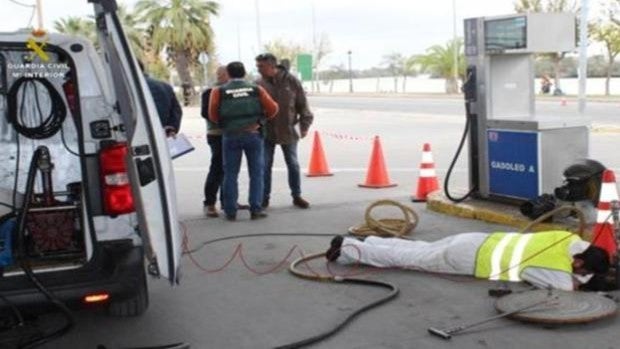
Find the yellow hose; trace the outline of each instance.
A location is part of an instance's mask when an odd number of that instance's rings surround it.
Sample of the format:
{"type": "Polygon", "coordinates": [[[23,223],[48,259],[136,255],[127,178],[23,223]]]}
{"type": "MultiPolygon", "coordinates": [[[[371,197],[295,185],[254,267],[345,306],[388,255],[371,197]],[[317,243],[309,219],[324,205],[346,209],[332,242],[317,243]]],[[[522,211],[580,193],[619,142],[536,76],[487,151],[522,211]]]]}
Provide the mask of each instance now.
{"type": "Polygon", "coordinates": [[[375,235],[383,237],[403,237],[409,234],[418,224],[419,218],[413,209],[398,202],[393,200],[384,200],[376,201],[368,206],[365,212],[365,223],[348,228],[348,232],[352,235],[359,236],[364,236],[375,235]],[[387,218],[379,219],[375,219],[371,214],[374,209],[381,206],[393,206],[398,208],[402,211],[404,218],[400,219],[387,218]]]}
{"type": "Polygon", "coordinates": [[[577,234],[583,239],[584,237],[584,232],[586,225],[585,217],[583,212],[579,209],[573,206],[564,205],[544,214],[535,220],[530,223],[525,227],[518,232],[525,233],[531,230],[535,226],[541,223],[556,214],[565,211],[574,212],[577,214],[579,221],[579,226],[577,231],[573,231],[577,234]]]}

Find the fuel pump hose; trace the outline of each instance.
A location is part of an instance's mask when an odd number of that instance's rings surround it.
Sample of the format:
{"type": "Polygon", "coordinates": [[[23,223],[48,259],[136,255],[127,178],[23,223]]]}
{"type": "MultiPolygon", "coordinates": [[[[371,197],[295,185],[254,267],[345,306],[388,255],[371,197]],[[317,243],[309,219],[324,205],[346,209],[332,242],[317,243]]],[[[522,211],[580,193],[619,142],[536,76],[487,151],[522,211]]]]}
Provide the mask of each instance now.
{"type": "Polygon", "coordinates": [[[444,192],[447,198],[452,201],[456,203],[462,202],[468,198],[473,192],[477,190],[475,186],[466,194],[460,198],[456,198],[451,195],[449,191],[449,181],[454,167],[459,157],[462,150],[470,128],[471,124],[470,118],[469,103],[465,103],[467,113],[466,124],[457,150],[447,171],[446,176],[444,180],[444,192]]]}

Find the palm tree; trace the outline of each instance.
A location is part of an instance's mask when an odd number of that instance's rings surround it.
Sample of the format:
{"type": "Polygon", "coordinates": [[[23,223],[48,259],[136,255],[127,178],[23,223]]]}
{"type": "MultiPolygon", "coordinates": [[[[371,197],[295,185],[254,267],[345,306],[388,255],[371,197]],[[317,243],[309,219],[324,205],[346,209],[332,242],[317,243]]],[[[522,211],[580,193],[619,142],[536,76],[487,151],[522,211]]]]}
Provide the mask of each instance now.
{"type": "Polygon", "coordinates": [[[161,52],[165,50],[169,59],[175,66],[182,84],[186,104],[190,103],[188,99],[195,96],[193,77],[191,73],[192,67],[196,66],[198,54],[203,51],[212,54],[214,50],[213,34],[209,16],[218,15],[219,4],[213,1],[195,0],[139,0],[135,8],[139,20],[147,24],[151,34],[152,44],[154,52],[161,52]]]}
{"type": "Polygon", "coordinates": [[[459,52],[458,63],[459,61],[458,73],[459,77],[463,75],[464,67],[463,46],[461,38],[449,41],[445,46],[435,45],[426,50],[426,54],[418,57],[417,62],[425,72],[429,72],[434,75],[446,79],[446,93],[458,93],[458,81],[456,81],[454,71],[454,53],[455,49],[459,52]]]}
{"type": "MultiPolygon", "coordinates": [[[[95,24],[93,16],[86,18],[71,16],[54,21],[54,29],[58,32],[70,35],[78,35],[86,37],[98,48],[97,39],[97,35],[95,29],[95,24]]],[[[133,14],[128,11],[127,7],[123,5],[119,5],[117,14],[131,46],[138,57],[142,57],[142,51],[144,48],[144,30],[139,28],[139,24],[133,14]]]]}
{"type": "Polygon", "coordinates": [[[82,36],[93,42],[95,41],[96,37],[94,23],[92,20],[73,16],[68,17],[59,19],[54,22],[54,28],[57,32],[70,35],[82,36]]]}
{"type": "MultiPolygon", "coordinates": [[[[515,11],[519,13],[532,12],[579,12],[576,0],[515,0],[514,5],[515,11]]],[[[553,63],[554,69],[554,80],[556,91],[561,91],[560,86],[560,62],[565,56],[567,52],[555,52],[553,53],[545,54],[545,56],[549,57],[553,63]]]]}
{"type": "Polygon", "coordinates": [[[137,57],[141,59],[144,57],[145,44],[146,38],[145,31],[142,27],[140,22],[139,22],[135,13],[128,10],[128,8],[123,4],[119,4],[117,12],[118,17],[128,41],[137,57]]]}

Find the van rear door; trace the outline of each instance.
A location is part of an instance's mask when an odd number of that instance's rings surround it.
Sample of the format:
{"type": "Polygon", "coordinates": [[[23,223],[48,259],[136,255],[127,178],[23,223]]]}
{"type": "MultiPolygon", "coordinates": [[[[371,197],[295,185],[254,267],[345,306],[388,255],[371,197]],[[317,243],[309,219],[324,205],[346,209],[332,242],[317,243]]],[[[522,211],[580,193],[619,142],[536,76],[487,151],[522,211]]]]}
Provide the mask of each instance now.
{"type": "Polygon", "coordinates": [[[144,77],[132,52],[117,15],[117,5],[115,0],[89,0],[94,6],[99,43],[108,67],[119,112],[122,118],[127,137],[128,146],[127,165],[129,177],[132,187],[140,230],[145,241],[145,250],[150,262],[149,273],[166,277],[173,284],[178,282],[178,270],[181,253],[182,238],[177,217],[174,174],[163,129],[144,77]]]}

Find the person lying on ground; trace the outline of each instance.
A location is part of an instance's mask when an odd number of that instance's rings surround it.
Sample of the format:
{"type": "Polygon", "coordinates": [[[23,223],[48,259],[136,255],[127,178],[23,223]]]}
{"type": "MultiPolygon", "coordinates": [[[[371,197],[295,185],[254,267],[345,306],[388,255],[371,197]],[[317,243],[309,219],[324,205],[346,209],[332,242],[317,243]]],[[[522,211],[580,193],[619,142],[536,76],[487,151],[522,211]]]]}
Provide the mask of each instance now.
{"type": "Polygon", "coordinates": [[[345,265],[362,264],[382,268],[396,268],[413,269],[427,272],[474,276],[478,278],[501,281],[527,282],[537,287],[565,290],[577,290],[581,284],[587,283],[592,276],[606,274],[609,268],[609,257],[606,251],[587,242],[571,232],[563,231],[549,231],[528,234],[512,233],[463,233],[454,235],[432,242],[407,240],[398,238],[383,238],[371,236],[362,241],[355,238],[339,236],[335,237],[326,253],[326,259],[345,265]]]}

